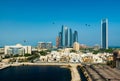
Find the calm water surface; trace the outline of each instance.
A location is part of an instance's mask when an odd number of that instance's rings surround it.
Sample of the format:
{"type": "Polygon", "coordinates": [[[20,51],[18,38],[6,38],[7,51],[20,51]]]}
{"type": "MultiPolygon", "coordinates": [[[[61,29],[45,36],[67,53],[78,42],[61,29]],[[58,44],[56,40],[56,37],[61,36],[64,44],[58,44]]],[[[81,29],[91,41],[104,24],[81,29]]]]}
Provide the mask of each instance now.
{"type": "Polygon", "coordinates": [[[79,66],[78,68],[77,66],[78,71],[82,81],[87,81],[87,80],[82,71],[79,66]]]}
{"type": "Polygon", "coordinates": [[[17,67],[11,67],[1,70],[0,71],[0,81],[71,81],[71,77],[70,70],[65,68],[61,68],[58,66],[19,66],[17,67]]]}

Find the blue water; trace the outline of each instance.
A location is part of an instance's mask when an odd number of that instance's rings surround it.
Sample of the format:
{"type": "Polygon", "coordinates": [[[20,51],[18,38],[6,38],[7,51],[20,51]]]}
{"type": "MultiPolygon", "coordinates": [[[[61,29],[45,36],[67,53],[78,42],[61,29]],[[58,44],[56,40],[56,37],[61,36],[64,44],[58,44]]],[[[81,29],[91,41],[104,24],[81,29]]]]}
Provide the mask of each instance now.
{"type": "Polygon", "coordinates": [[[19,66],[17,67],[11,67],[1,70],[0,71],[0,81],[71,81],[71,77],[70,70],[65,68],[61,68],[58,66],[19,66]]]}
{"type": "Polygon", "coordinates": [[[82,71],[80,68],[81,67],[77,67],[79,74],[81,78],[81,81],[87,81],[87,80],[82,71]]]}

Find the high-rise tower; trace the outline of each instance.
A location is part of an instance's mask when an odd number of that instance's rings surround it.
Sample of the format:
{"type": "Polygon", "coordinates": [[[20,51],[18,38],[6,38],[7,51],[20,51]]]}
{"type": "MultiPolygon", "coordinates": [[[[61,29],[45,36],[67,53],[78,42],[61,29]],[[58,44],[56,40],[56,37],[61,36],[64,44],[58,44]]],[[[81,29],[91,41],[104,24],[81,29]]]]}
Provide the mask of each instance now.
{"type": "Polygon", "coordinates": [[[60,37],[58,35],[56,38],[56,47],[59,48],[60,44],[60,37]]]}
{"type": "Polygon", "coordinates": [[[58,46],[59,45],[59,48],[73,47],[73,44],[74,42],[78,42],[78,32],[77,31],[74,31],[74,35],[71,28],[70,29],[67,27],[63,25],[62,25],[61,31],[59,32],[59,36],[58,37],[59,37],[59,42],[58,42],[58,38],[57,38],[57,41],[56,44],[58,46]],[[59,44],[58,44],[59,43],[59,44]]]}
{"type": "Polygon", "coordinates": [[[62,24],[61,35],[61,40],[60,38],[61,42],[61,47],[65,46],[64,45],[64,26],[62,24]]]}
{"type": "Polygon", "coordinates": [[[59,32],[59,46],[57,47],[62,47],[62,32],[59,32]]]}
{"type": "Polygon", "coordinates": [[[108,49],[108,20],[107,19],[103,19],[101,22],[101,48],[104,49],[108,49]]]}
{"type": "Polygon", "coordinates": [[[68,47],[68,28],[66,26],[64,29],[65,35],[64,33],[65,37],[65,41],[64,39],[65,43],[65,47],[68,47]]]}
{"type": "Polygon", "coordinates": [[[76,42],[78,42],[78,32],[76,31],[74,31],[73,38],[73,43],[76,42]]]}
{"type": "Polygon", "coordinates": [[[69,47],[72,47],[73,45],[73,38],[72,29],[70,27],[69,32],[69,47]]]}

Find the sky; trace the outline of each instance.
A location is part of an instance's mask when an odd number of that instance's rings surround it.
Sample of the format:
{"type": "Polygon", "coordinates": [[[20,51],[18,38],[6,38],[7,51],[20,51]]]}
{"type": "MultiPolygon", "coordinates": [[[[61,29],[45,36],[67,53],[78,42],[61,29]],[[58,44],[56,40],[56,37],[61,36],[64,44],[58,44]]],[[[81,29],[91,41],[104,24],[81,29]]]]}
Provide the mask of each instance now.
{"type": "Polygon", "coordinates": [[[108,25],[109,31],[109,46],[120,46],[120,39],[119,35],[120,27],[120,1],[118,0],[0,0],[0,46],[8,45],[12,45],[17,43],[33,45],[37,45],[38,42],[48,42],[52,41],[55,46],[56,37],[61,30],[61,26],[64,25],[73,30],[77,30],[78,32],[79,43],[81,44],[85,44],[91,46],[98,44],[100,45],[101,41],[101,19],[107,18],[109,23],[108,25]],[[90,24],[90,27],[89,27],[84,24],[90,24]],[[25,39],[28,42],[24,42],[25,39]]]}

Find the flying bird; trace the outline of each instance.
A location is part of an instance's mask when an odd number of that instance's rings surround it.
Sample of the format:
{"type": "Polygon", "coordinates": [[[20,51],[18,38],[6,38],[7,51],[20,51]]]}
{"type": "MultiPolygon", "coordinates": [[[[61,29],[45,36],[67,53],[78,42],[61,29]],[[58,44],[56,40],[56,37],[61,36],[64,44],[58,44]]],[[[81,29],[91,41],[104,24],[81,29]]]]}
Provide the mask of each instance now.
{"type": "Polygon", "coordinates": [[[86,28],[88,25],[88,27],[92,26],[89,24],[85,24],[86,28]]]}
{"type": "Polygon", "coordinates": [[[88,26],[90,27],[92,25],[89,24],[88,26]]]}
{"type": "Polygon", "coordinates": [[[54,24],[55,24],[55,22],[51,23],[54,24]]]}

